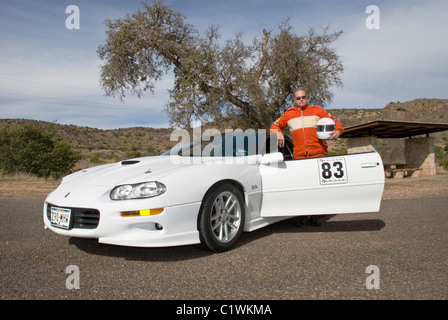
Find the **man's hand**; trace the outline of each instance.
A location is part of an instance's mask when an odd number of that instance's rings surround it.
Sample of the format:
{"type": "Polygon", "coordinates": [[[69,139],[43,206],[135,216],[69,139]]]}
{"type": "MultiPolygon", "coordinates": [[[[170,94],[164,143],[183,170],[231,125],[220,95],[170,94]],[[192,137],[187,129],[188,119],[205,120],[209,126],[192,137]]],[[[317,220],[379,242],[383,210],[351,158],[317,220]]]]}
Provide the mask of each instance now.
{"type": "Polygon", "coordinates": [[[334,131],[333,131],[331,136],[330,139],[330,140],[337,139],[341,136],[341,135],[340,131],[336,130],[334,131]]]}
{"type": "Polygon", "coordinates": [[[283,133],[279,131],[280,132],[277,132],[278,145],[280,148],[284,147],[285,143],[285,139],[283,133]]]}
{"type": "Polygon", "coordinates": [[[277,141],[278,145],[280,148],[284,147],[285,143],[285,139],[283,133],[281,131],[277,130],[271,130],[271,134],[273,134],[277,135],[277,141]]]}

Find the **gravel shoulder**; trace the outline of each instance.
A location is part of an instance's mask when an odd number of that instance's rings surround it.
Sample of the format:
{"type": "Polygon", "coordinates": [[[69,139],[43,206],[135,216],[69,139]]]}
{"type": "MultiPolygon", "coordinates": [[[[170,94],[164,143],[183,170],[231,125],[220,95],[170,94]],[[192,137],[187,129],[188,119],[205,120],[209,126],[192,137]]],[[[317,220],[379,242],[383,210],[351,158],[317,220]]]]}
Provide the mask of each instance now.
{"type": "Polygon", "coordinates": [[[385,184],[385,188],[383,194],[383,199],[405,199],[425,197],[444,196],[448,196],[448,173],[447,175],[425,176],[417,178],[404,178],[386,179],[385,184]]]}

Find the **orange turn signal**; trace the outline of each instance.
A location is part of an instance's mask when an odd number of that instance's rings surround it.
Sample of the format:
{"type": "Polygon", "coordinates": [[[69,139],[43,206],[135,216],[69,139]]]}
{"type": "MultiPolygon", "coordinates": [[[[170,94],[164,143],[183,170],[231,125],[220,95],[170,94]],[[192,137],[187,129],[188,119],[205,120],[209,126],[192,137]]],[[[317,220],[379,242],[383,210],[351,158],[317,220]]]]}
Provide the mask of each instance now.
{"type": "Polygon", "coordinates": [[[158,208],[156,209],[149,209],[141,210],[129,211],[121,212],[121,216],[124,217],[131,217],[144,216],[155,215],[159,214],[165,210],[162,208],[158,208]]]}

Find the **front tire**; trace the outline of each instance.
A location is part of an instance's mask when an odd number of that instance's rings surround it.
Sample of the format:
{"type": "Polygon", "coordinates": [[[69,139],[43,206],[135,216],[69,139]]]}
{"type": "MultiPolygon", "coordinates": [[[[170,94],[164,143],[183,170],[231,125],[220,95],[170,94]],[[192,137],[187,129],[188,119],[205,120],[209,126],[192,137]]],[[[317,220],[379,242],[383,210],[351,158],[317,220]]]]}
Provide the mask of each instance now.
{"type": "Polygon", "coordinates": [[[230,183],[226,183],[213,188],[205,197],[199,213],[198,229],[199,229],[201,243],[208,249],[215,252],[223,252],[229,250],[235,246],[241,236],[243,231],[245,218],[243,197],[239,189],[230,183]]]}

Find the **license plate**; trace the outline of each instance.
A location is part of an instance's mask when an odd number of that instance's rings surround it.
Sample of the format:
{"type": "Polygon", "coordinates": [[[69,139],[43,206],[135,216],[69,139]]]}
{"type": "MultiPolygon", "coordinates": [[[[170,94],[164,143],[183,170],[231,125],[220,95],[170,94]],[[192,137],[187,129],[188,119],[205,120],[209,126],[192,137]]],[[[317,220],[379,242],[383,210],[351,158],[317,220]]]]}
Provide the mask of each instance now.
{"type": "Polygon", "coordinates": [[[62,228],[67,229],[69,228],[71,212],[71,209],[53,207],[51,209],[51,217],[50,221],[53,226],[62,228]]]}

